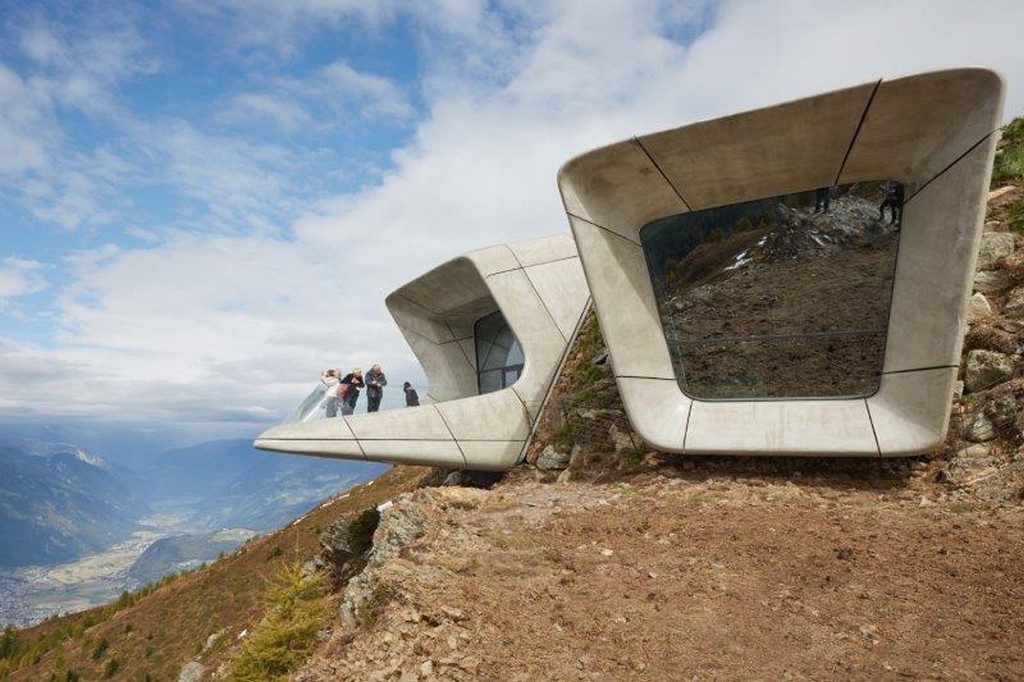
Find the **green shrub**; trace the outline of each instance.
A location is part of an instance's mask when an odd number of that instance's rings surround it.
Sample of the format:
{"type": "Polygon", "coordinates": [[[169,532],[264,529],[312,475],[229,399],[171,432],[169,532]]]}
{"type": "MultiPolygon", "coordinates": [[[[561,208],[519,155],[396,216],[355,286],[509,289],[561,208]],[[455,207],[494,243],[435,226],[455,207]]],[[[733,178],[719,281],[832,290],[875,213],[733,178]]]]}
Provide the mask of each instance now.
{"type": "Polygon", "coordinates": [[[1007,210],[1006,226],[1009,230],[1020,234],[1024,234],[1024,200],[1019,200],[1006,206],[1007,210]]]}
{"type": "Polygon", "coordinates": [[[304,574],[300,562],[283,564],[269,584],[265,597],[265,610],[263,618],[246,639],[239,654],[233,659],[226,679],[241,682],[253,682],[280,678],[299,667],[313,651],[317,643],[317,633],[329,623],[332,614],[325,577],[320,573],[304,574]]]}
{"type": "Polygon", "coordinates": [[[996,154],[994,163],[992,181],[995,185],[1024,183],[1024,118],[1017,118],[1005,127],[1002,132],[1002,143],[996,154]]]}
{"type": "Polygon", "coordinates": [[[18,649],[18,640],[16,631],[13,626],[8,625],[4,630],[2,636],[0,636],[0,660],[6,659],[13,656],[18,649]]]}
{"type": "Polygon", "coordinates": [[[105,639],[101,639],[97,644],[93,650],[91,656],[93,660],[100,660],[104,655],[109,647],[109,642],[105,639]]]}

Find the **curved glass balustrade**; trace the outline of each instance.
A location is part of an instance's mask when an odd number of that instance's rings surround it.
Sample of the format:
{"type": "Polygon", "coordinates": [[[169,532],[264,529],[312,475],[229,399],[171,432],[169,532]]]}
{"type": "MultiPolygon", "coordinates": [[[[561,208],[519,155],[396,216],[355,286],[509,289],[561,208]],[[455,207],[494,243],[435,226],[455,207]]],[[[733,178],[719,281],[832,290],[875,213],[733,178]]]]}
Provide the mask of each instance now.
{"type": "MultiPolygon", "coordinates": [[[[336,389],[336,385],[329,387],[318,381],[308,395],[283,423],[305,422],[326,417],[326,408],[328,399],[336,389]]],[[[379,410],[384,411],[403,408],[407,407],[405,395],[402,386],[403,382],[395,384],[390,383],[385,387],[379,410]]],[[[427,393],[428,387],[423,384],[415,384],[411,386],[416,392],[421,405],[431,402],[427,393]]],[[[366,391],[362,388],[356,407],[355,414],[362,414],[366,412],[366,391]]]]}

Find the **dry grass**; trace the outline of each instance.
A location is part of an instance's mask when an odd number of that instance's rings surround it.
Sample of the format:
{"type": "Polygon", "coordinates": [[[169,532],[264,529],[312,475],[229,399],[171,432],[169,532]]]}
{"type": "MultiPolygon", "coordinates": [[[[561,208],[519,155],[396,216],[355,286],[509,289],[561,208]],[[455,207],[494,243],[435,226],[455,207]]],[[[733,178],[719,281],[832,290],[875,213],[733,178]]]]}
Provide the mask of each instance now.
{"type": "Polygon", "coordinates": [[[176,679],[182,666],[194,659],[214,670],[233,657],[241,645],[237,636],[244,630],[254,631],[266,612],[266,591],[269,577],[279,573],[283,567],[310,560],[318,551],[319,534],[341,515],[358,513],[417,486],[427,470],[414,467],[395,467],[374,481],[352,489],[347,495],[315,509],[286,528],[254,539],[213,564],[156,587],[140,597],[123,597],[124,607],[116,610],[112,605],[50,620],[16,634],[18,652],[35,652],[25,658],[15,657],[14,669],[3,670],[12,659],[0,659],[0,679],[31,680],[80,676],[84,679],[101,679],[114,666],[117,679],[176,679]],[[92,656],[101,640],[109,642],[97,659],[92,656]],[[206,648],[209,636],[219,636],[206,648]]]}

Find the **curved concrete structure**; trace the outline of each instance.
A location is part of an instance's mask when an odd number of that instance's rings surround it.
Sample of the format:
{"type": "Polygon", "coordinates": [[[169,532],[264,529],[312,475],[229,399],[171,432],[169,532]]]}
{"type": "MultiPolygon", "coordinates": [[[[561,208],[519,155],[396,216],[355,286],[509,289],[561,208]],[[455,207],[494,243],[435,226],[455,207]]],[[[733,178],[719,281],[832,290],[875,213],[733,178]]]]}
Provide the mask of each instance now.
{"type": "Polygon", "coordinates": [[[582,154],[566,163],[559,173],[559,185],[627,412],[638,434],[658,449],[695,454],[752,454],[905,456],[933,449],[944,438],[979,240],[1004,91],[999,75],[983,69],[959,69],[866,84],[768,108],[630,139],[582,154]],[[677,383],[639,235],[641,228],[658,218],[825,187],[885,179],[903,183],[906,193],[880,387],[872,396],[849,399],[696,400],[683,393],[677,383]]]}
{"type": "Polygon", "coordinates": [[[516,464],[545,394],[590,297],[574,243],[569,234],[477,250],[439,266],[387,296],[387,306],[425,370],[431,386],[420,407],[286,424],[269,429],[255,441],[256,448],[311,455],[487,470],[504,470],[516,464]],[[521,346],[524,360],[516,382],[502,389],[479,396],[475,336],[475,323],[499,310],[521,346]]]}

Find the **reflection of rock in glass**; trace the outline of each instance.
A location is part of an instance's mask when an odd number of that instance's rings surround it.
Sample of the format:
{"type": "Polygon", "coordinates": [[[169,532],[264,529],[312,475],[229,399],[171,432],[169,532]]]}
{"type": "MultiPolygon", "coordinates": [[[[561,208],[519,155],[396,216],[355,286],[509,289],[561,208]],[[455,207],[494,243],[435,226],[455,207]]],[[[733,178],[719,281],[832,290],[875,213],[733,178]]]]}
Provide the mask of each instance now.
{"type": "Polygon", "coordinates": [[[816,190],[815,197],[815,204],[814,213],[823,212],[828,212],[829,208],[830,192],[830,187],[823,187],[816,190]]]}
{"type": "Polygon", "coordinates": [[[679,385],[690,396],[707,399],[852,396],[869,395],[878,389],[883,358],[897,241],[896,230],[878,222],[875,213],[885,191],[880,183],[861,183],[823,190],[830,194],[829,213],[822,212],[821,190],[814,190],[818,203],[812,211],[809,192],[675,216],[647,225],[640,235],[650,262],[663,263],[664,273],[659,277],[652,271],[662,322],[679,385]]]}

